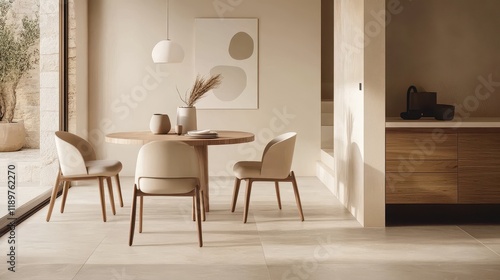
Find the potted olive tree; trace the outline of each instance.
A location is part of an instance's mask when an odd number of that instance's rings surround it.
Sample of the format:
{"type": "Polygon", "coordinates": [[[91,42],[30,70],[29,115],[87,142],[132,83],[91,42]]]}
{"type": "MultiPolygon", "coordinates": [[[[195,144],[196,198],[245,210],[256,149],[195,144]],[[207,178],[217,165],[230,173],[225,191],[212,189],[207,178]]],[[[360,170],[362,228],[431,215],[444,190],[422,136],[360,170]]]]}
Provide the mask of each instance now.
{"type": "Polygon", "coordinates": [[[34,15],[32,19],[25,15],[21,21],[17,21],[17,17],[12,10],[12,4],[15,0],[2,0],[0,3],[0,152],[13,151],[21,149],[25,142],[25,133],[23,121],[13,121],[16,104],[16,90],[21,78],[35,66],[39,60],[39,52],[36,45],[39,41],[39,20],[38,15],[34,15]]]}

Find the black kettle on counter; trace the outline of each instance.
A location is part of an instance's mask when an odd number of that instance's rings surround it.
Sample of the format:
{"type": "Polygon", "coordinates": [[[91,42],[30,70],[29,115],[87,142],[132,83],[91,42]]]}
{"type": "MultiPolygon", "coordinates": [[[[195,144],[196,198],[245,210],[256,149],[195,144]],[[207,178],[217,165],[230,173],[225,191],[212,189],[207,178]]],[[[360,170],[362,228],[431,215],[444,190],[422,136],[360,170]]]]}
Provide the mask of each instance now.
{"type": "Polygon", "coordinates": [[[433,117],[437,120],[452,120],[454,117],[454,111],[455,107],[452,105],[441,104],[437,104],[437,92],[418,92],[416,86],[412,85],[407,89],[407,108],[406,112],[402,112],[400,115],[401,118],[405,120],[417,120],[423,117],[433,117]]]}
{"type": "Polygon", "coordinates": [[[434,117],[434,111],[437,101],[437,92],[418,92],[416,86],[412,85],[407,89],[407,111],[400,114],[401,118],[407,120],[416,120],[422,117],[434,117]]]}

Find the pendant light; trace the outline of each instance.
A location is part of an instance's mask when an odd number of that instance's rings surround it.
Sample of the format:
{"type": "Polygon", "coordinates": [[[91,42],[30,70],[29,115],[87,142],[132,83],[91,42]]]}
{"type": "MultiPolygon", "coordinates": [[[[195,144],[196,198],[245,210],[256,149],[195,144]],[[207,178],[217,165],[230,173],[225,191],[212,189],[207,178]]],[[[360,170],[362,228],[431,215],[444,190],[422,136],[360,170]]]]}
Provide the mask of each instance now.
{"type": "Polygon", "coordinates": [[[184,57],[184,51],[180,45],[170,40],[169,35],[169,17],[170,19],[169,13],[170,9],[169,8],[169,0],[167,0],[167,39],[159,41],[154,47],[152,51],[152,58],[154,63],[175,63],[182,62],[184,57]]]}

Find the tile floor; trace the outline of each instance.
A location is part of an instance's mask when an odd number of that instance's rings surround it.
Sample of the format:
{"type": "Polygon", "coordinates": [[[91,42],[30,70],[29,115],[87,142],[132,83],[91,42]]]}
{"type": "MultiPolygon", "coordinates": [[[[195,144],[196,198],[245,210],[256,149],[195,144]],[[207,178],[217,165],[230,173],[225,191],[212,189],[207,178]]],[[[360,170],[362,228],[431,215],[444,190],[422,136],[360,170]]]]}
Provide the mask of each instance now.
{"type": "Polygon", "coordinates": [[[4,214],[7,207],[7,201],[6,196],[4,199],[4,189],[7,184],[7,166],[10,164],[15,163],[17,168],[16,173],[17,173],[16,180],[16,201],[18,207],[26,203],[49,189],[50,186],[42,187],[39,182],[40,176],[40,150],[36,149],[24,149],[14,152],[0,152],[0,216],[4,214]]]}
{"type": "MultiPolygon", "coordinates": [[[[235,214],[229,211],[233,182],[231,178],[211,178],[211,210],[203,224],[204,248],[198,248],[195,223],[190,220],[191,202],[190,198],[145,198],[145,221],[143,234],[135,234],[134,247],[127,246],[132,178],[122,178],[126,207],[118,209],[116,216],[111,215],[108,202],[108,222],[102,223],[97,188],[93,186],[76,186],[71,189],[64,214],[54,211],[50,223],[45,222],[46,207],[16,228],[17,254],[16,273],[7,271],[6,255],[8,247],[7,236],[0,237],[0,256],[0,279],[91,279],[122,280],[157,279],[342,279],[500,279],[500,225],[390,227],[386,228],[362,228],[357,222],[315,177],[303,177],[298,179],[306,221],[299,221],[291,186],[282,185],[283,210],[278,210],[273,185],[261,183],[254,186],[248,224],[241,223],[243,187],[235,214]]],[[[56,207],[60,205],[59,198],[56,207]]]]}

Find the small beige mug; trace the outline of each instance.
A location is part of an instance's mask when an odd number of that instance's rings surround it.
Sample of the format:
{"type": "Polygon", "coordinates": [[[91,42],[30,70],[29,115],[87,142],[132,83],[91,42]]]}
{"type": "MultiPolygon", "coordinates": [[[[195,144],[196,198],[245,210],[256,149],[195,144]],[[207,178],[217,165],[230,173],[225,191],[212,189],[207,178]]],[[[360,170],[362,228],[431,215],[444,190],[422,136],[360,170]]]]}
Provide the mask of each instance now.
{"type": "Polygon", "coordinates": [[[181,125],[176,125],[175,130],[177,134],[178,135],[182,135],[183,126],[181,125]]]}

